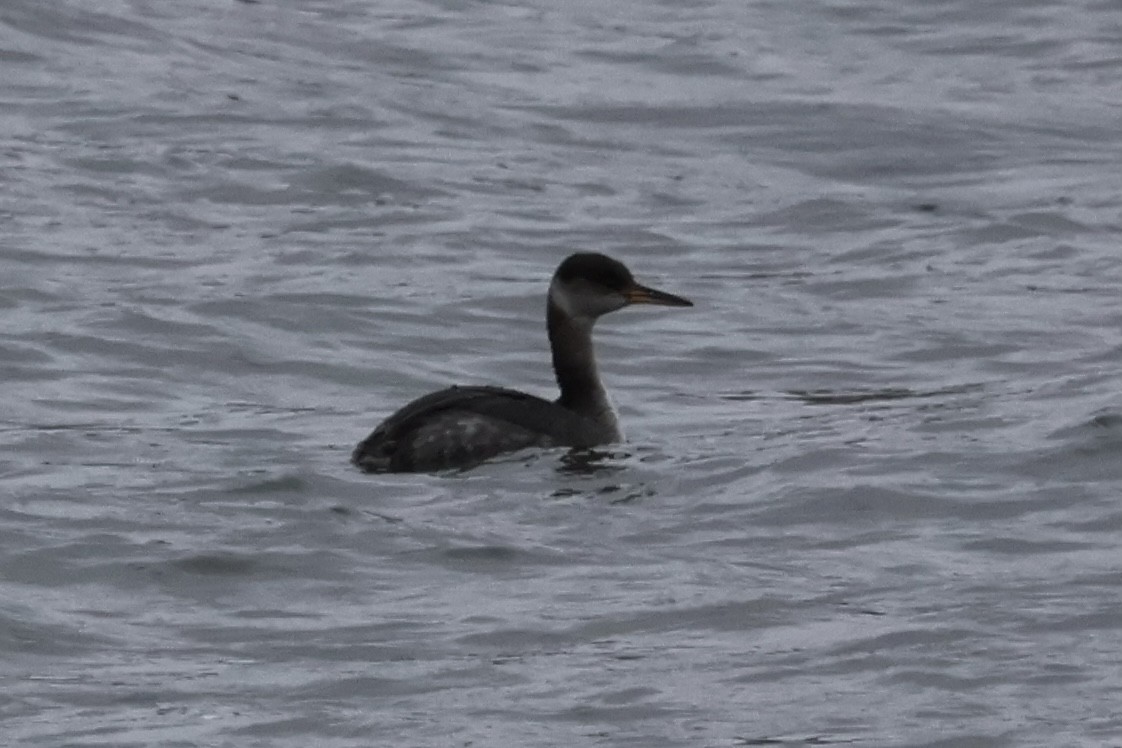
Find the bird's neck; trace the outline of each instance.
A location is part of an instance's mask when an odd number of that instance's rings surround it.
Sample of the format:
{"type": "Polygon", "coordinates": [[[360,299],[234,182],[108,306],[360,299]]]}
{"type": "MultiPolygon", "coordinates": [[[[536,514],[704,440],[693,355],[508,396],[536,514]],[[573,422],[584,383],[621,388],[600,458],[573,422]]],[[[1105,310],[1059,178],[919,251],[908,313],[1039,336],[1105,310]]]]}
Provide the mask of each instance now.
{"type": "Polygon", "coordinates": [[[589,319],[577,319],[567,313],[554,299],[550,298],[547,307],[547,323],[554,371],[561,394],[558,403],[564,407],[581,413],[596,416],[602,412],[611,413],[611,407],[598,373],[591,336],[593,320],[589,319]]]}

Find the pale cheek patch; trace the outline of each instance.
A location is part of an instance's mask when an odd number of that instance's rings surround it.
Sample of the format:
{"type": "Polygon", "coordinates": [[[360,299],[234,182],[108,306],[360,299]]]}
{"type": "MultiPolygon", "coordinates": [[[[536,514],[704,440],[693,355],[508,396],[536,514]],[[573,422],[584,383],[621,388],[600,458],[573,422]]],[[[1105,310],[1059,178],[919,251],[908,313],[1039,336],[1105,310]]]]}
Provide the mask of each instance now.
{"type": "Polygon", "coordinates": [[[582,327],[590,329],[595,321],[595,315],[588,312],[597,306],[590,297],[592,292],[584,286],[576,287],[572,285],[565,287],[555,279],[551,282],[549,297],[564,315],[582,327]],[[583,296],[585,303],[580,303],[583,296]]]}
{"type": "Polygon", "coordinates": [[[572,317],[574,316],[572,300],[569,295],[555,278],[551,283],[549,291],[549,297],[566,316],[572,317]]]}

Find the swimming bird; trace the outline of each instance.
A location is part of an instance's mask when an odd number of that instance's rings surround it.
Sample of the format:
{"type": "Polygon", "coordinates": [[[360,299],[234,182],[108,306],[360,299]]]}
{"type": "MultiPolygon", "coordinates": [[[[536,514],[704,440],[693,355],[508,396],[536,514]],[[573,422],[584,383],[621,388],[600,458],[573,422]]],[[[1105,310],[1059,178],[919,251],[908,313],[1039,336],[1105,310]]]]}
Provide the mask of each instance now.
{"type": "Polygon", "coordinates": [[[682,307],[694,305],[687,299],[638,284],[625,264],[599,253],[575,253],[564,259],[553,276],[547,296],[547,324],[553,367],[561,395],[554,402],[515,390],[490,386],[455,386],[418,398],[391,415],[354,449],[351,462],[366,472],[426,472],[475,465],[497,455],[526,448],[559,446],[586,448],[621,440],[619,424],[597,370],[591,335],[598,317],[629,305],[646,304],[682,307]]]}

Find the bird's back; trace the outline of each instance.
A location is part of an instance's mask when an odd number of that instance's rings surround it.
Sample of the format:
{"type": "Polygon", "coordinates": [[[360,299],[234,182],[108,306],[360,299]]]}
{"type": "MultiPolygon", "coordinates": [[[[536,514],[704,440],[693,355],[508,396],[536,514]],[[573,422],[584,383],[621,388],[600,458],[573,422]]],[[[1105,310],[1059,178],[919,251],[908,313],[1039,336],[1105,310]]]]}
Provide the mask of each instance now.
{"type": "Polygon", "coordinates": [[[389,417],[355,448],[351,458],[355,465],[368,472],[428,471],[473,465],[500,454],[530,447],[569,446],[588,446],[601,440],[592,439],[581,417],[558,404],[518,391],[496,387],[460,387],[456,386],[424,396],[408,404],[389,417]]]}

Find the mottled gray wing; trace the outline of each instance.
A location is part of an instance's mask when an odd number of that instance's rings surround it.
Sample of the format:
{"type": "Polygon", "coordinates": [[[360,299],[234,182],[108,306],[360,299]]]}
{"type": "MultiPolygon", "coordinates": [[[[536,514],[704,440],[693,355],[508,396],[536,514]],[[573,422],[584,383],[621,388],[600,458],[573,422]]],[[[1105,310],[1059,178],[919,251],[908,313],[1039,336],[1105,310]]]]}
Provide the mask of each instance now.
{"type": "Polygon", "coordinates": [[[422,397],[408,404],[391,416],[354,450],[352,459],[357,466],[371,472],[400,471],[427,471],[474,464],[503,453],[533,446],[549,446],[568,443],[574,430],[576,417],[553,403],[531,395],[499,387],[452,387],[422,397]]]}

